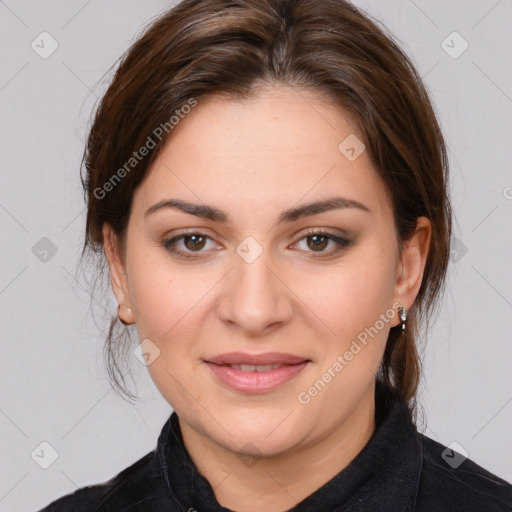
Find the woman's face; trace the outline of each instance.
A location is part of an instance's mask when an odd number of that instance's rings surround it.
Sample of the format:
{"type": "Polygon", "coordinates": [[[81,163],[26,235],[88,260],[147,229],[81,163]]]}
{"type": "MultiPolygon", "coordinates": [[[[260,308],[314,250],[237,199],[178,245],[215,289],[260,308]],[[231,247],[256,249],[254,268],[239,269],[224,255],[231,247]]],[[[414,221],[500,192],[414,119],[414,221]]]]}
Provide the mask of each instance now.
{"type": "Polygon", "coordinates": [[[363,409],[373,406],[373,386],[390,328],[398,324],[397,301],[410,308],[420,284],[423,266],[413,247],[407,274],[402,270],[390,201],[348,117],[309,91],[270,87],[245,102],[211,96],[202,100],[174,127],[172,136],[135,193],[127,232],[125,265],[112,270],[119,285],[113,287],[119,302],[130,305],[144,352],[148,352],[148,369],[158,389],[180,417],[182,425],[232,451],[268,455],[292,452],[330,434],[363,409]],[[170,200],[196,205],[196,215],[171,206],[152,207],[170,200]],[[333,200],[330,208],[304,206],[333,200]],[[166,241],[175,238],[174,244],[166,246],[166,241]]]}

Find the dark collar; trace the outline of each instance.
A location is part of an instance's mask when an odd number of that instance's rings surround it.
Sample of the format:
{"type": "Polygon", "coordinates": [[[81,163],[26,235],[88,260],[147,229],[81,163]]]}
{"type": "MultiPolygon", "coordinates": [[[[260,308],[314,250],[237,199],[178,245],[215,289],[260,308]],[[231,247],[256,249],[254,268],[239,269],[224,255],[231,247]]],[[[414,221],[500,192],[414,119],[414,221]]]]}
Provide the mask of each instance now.
{"type": "MultiPolygon", "coordinates": [[[[290,510],[297,512],[335,511],[341,512],[370,510],[374,512],[384,511],[403,512],[413,511],[420,478],[422,459],[422,446],[420,437],[412,421],[406,406],[394,395],[377,381],[375,397],[376,402],[375,418],[377,427],[368,443],[348,466],[321,487],[290,510]]],[[[158,439],[157,451],[164,475],[172,497],[186,510],[192,508],[202,512],[226,512],[230,510],[218,504],[210,484],[197,470],[184,446],[177,415],[174,411],[165,424],[158,439]]]]}

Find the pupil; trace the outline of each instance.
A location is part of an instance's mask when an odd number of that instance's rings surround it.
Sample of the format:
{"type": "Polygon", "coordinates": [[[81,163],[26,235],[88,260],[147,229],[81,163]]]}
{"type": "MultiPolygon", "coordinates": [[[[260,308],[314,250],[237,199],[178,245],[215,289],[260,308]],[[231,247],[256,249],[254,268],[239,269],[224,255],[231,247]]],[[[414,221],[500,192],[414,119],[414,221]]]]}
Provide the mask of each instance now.
{"type": "Polygon", "coordinates": [[[197,248],[198,247],[201,245],[201,242],[197,240],[205,237],[198,235],[191,235],[187,237],[189,241],[192,241],[192,246],[197,248]]]}
{"type": "Polygon", "coordinates": [[[326,237],[322,235],[314,235],[310,238],[314,240],[313,245],[314,248],[324,248],[326,239],[326,237]],[[319,239],[324,239],[324,243],[322,244],[323,243],[318,244],[319,239]]]}

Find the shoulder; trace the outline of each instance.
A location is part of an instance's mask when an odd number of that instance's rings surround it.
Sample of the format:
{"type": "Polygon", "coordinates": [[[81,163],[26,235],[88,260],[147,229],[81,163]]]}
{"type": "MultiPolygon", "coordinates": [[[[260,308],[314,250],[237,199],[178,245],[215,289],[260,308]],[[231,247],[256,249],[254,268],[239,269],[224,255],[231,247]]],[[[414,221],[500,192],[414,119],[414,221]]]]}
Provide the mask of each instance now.
{"type": "Polygon", "coordinates": [[[482,511],[491,512],[512,511],[512,485],[506,481],[493,474],[470,459],[466,458],[423,434],[419,434],[421,440],[423,456],[423,464],[418,491],[416,512],[436,510],[438,512],[451,511],[478,512],[482,511]]]}
{"type": "Polygon", "coordinates": [[[163,478],[160,472],[156,451],[152,451],[109,480],[102,483],[83,487],[52,502],[38,512],[62,512],[66,511],[83,512],[94,510],[98,512],[107,512],[120,510],[133,512],[145,510],[157,510],[157,503],[167,504],[168,499],[164,493],[165,489],[163,478]]]}

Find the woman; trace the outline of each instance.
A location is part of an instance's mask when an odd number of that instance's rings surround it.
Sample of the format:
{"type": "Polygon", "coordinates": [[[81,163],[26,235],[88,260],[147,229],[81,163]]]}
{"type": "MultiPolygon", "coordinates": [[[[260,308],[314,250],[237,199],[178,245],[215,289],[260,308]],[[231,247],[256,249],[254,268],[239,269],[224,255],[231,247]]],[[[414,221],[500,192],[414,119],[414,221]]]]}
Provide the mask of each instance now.
{"type": "Polygon", "coordinates": [[[421,366],[417,347],[421,321],[429,320],[442,294],[450,252],[451,218],[445,145],[427,93],[409,59],[373,21],[344,0],[185,0],[155,21],[127,52],[98,108],[84,154],[86,175],[83,181],[88,207],[84,254],[92,250],[108,267],[119,310],[105,341],[113,381],[128,398],[118,360],[130,350],[127,325],[136,325],[143,360],[156,386],[175,411],[162,428],[156,449],[104,484],[85,487],[50,504],[43,510],[260,511],[504,511],[512,508],[512,485],[458,453],[419,433],[415,425],[417,391],[421,366]]]}

